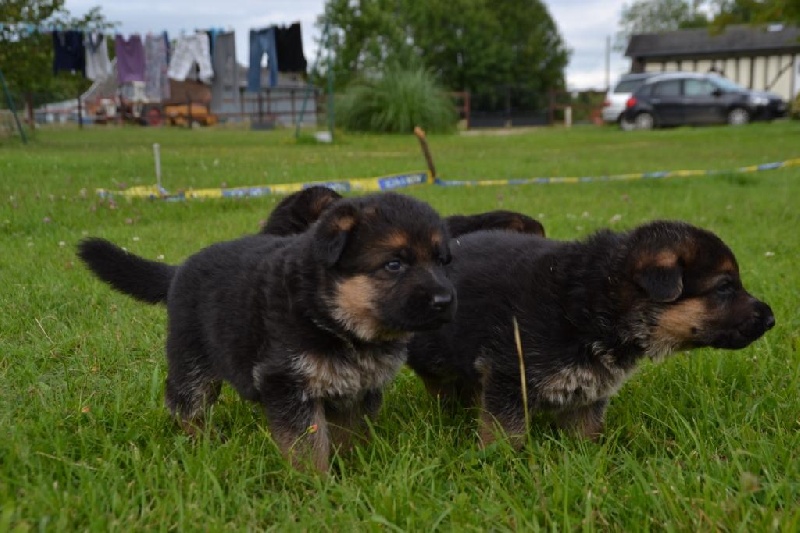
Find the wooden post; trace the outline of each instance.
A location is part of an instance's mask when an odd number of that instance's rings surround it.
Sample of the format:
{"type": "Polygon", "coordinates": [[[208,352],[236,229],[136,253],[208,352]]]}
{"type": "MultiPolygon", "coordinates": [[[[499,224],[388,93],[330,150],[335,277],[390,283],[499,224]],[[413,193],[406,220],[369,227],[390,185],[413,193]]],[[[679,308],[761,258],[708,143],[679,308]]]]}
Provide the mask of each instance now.
{"type": "Polygon", "coordinates": [[[77,98],[78,110],[78,121],[79,129],[83,129],[83,110],[81,98],[81,94],[79,94],[77,98]]]}

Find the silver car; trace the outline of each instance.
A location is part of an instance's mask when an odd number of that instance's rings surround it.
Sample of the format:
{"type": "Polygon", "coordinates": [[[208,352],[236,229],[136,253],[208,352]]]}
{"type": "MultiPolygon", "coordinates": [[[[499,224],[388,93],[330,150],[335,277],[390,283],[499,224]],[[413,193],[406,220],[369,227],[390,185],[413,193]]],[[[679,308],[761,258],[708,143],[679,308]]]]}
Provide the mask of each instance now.
{"type": "Polygon", "coordinates": [[[612,124],[619,124],[622,129],[627,130],[633,129],[633,124],[623,119],[623,113],[626,107],[626,103],[631,94],[643,84],[648,79],[660,73],[652,73],[624,74],[614,86],[608,91],[603,105],[602,114],[602,118],[605,123],[612,124]]]}

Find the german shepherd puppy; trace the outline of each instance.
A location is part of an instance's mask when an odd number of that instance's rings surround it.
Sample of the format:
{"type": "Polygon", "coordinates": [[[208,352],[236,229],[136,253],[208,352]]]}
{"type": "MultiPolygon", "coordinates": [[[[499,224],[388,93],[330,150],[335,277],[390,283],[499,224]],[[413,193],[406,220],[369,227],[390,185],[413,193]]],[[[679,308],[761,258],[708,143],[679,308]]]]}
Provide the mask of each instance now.
{"type": "Polygon", "coordinates": [[[431,393],[480,407],[479,434],[484,445],[494,440],[498,427],[521,445],[527,422],[525,411],[552,413],[558,426],[591,439],[603,433],[605,407],[643,358],[661,359],[675,351],[700,347],[743,349],[776,324],[771,308],[748,293],[742,285],[736,260],[730,249],[713,233],[681,222],[655,221],[621,234],[603,230],[580,242],[562,242],[508,232],[478,232],[450,241],[454,259],[446,271],[459,294],[459,308],[453,321],[438,330],[416,334],[409,345],[409,365],[422,378],[431,393]]]}
{"type": "Polygon", "coordinates": [[[276,205],[260,232],[265,234],[286,236],[303,232],[319,219],[325,209],[338,200],[342,199],[341,195],[328,187],[316,185],[309,187],[285,197],[276,205]]]}
{"type": "Polygon", "coordinates": [[[382,391],[406,360],[406,346],[412,332],[435,328],[452,318],[457,303],[453,286],[446,278],[443,265],[450,261],[447,230],[435,211],[424,203],[402,195],[387,193],[337,201],[306,233],[289,237],[255,235],[207,247],[177,266],[150,261],[133,255],[103,239],[89,239],[79,243],[79,256],[97,276],[117,290],[147,303],[166,303],[168,315],[166,405],[188,432],[201,425],[204,411],[215,401],[225,380],[245,399],[262,404],[272,435],[282,452],[298,467],[310,461],[320,472],[328,469],[331,447],[349,447],[352,435],[365,436],[366,418],[376,417],[382,400],[382,391]]]}
{"type": "Polygon", "coordinates": [[[526,215],[516,212],[504,210],[496,210],[473,215],[452,215],[445,218],[451,237],[457,237],[478,231],[496,229],[545,237],[545,231],[543,225],[538,221],[526,215]]]}
{"type": "MultiPolygon", "coordinates": [[[[303,232],[321,216],[322,212],[332,204],[343,197],[335,191],[323,186],[311,186],[286,197],[277,204],[259,233],[277,235],[289,235],[303,232]]],[[[540,222],[524,214],[503,210],[497,210],[474,215],[455,215],[445,218],[450,236],[455,237],[481,230],[500,229],[545,236],[545,230],[540,222]]]]}

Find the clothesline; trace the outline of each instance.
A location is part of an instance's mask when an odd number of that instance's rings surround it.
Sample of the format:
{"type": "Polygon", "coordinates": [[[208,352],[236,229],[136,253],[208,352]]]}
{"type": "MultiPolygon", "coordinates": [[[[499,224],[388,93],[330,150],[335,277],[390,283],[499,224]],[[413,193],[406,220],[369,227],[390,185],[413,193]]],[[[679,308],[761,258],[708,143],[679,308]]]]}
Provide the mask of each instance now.
{"type": "MultiPolygon", "coordinates": [[[[37,24],[21,22],[10,23],[8,22],[0,22],[0,33],[7,29],[18,34],[23,37],[38,33],[42,34],[47,33],[71,31],[76,31],[88,33],[98,33],[108,35],[122,35],[169,34],[168,30],[158,30],[160,31],[149,30],[145,32],[137,31],[122,31],[112,26],[89,23],[84,25],[48,24],[37,24]]],[[[218,27],[212,27],[193,30],[196,33],[202,32],[211,33],[221,33],[234,32],[233,28],[229,26],[228,28],[218,27]]],[[[188,30],[181,29],[178,34],[180,36],[192,35],[188,30]]],[[[279,26],[288,26],[291,24],[286,23],[279,26]]],[[[278,23],[271,26],[278,27],[278,23]]],[[[252,28],[251,31],[259,31],[252,28]]]]}
{"type": "MultiPolygon", "coordinates": [[[[170,40],[166,31],[156,35],[149,33],[144,37],[137,32],[126,36],[118,33],[114,35],[76,30],[52,31],[54,52],[53,71],[79,72],[91,80],[107,79],[115,69],[119,85],[143,83],[144,94],[147,100],[158,101],[169,98],[169,80],[184,81],[196,65],[198,79],[209,86],[217,80],[229,85],[236,85],[238,76],[235,48],[235,32],[211,28],[178,37],[174,42],[170,40]],[[108,43],[112,39],[116,56],[116,69],[112,68],[108,52],[108,43]]],[[[267,56],[269,87],[277,86],[279,72],[306,72],[307,63],[304,55],[300,23],[296,22],[288,26],[279,27],[275,25],[249,32],[250,60],[247,76],[248,91],[259,92],[261,85],[263,55],[267,56]]]]}
{"type": "Polygon", "coordinates": [[[78,31],[108,33],[112,33],[114,29],[111,27],[95,23],[91,23],[78,26],[54,23],[48,24],[37,24],[21,22],[16,23],[0,22],[0,32],[7,29],[13,32],[20,33],[26,36],[36,33],[51,33],[57,31],[78,31]]]}

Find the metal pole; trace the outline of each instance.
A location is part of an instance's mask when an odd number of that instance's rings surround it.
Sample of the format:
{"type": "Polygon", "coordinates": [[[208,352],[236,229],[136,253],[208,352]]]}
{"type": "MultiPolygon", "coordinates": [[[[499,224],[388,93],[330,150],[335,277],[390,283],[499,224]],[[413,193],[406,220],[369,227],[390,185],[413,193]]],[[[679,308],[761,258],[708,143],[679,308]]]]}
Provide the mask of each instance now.
{"type": "Polygon", "coordinates": [[[83,129],[83,111],[82,106],[81,95],[79,94],[77,99],[78,115],[78,121],[79,129],[83,129]]]}
{"type": "MultiPolygon", "coordinates": [[[[295,138],[299,138],[300,130],[305,115],[307,103],[311,92],[314,91],[316,96],[315,88],[312,82],[308,79],[306,86],[305,92],[300,111],[299,116],[297,119],[295,131],[295,138]]],[[[329,45],[328,41],[329,37],[329,23],[326,21],[322,34],[321,45],[318,49],[316,58],[312,67],[311,72],[316,72],[318,66],[320,61],[320,57],[324,46],[326,49],[329,45]]],[[[328,76],[333,75],[329,71],[328,76]]]]}
{"type": "Polygon", "coordinates": [[[18,130],[22,139],[23,144],[27,144],[27,138],[19,119],[12,99],[1,70],[0,71],[0,81],[2,85],[7,101],[9,108],[13,116],[18,130]]]}
{"type": "Polygon", "coordinates": [[[611,40],[611,36],[607,36],[606,39],[605,62],[605,89],[607,93],[610,89],[610,62],[611,40]]]}
{"type": "Polygon", "coordinates": [[[328,50],[327,70],[328,84],[328,127],[332,142],[334,138],[335,119],[334,108],[334,83],[333,60],[332,54],[330,50],[328,50]]]}

